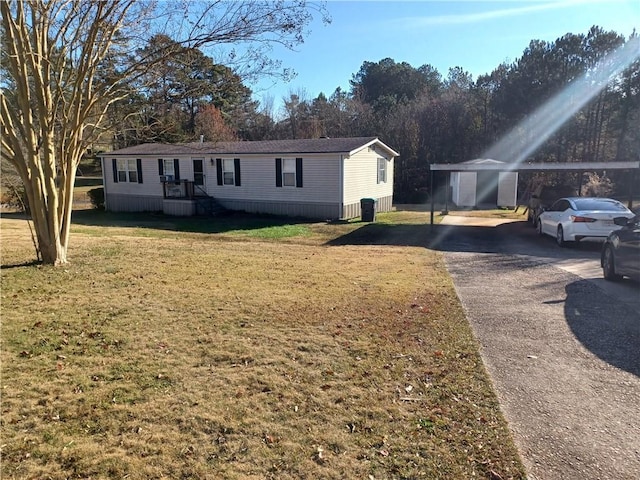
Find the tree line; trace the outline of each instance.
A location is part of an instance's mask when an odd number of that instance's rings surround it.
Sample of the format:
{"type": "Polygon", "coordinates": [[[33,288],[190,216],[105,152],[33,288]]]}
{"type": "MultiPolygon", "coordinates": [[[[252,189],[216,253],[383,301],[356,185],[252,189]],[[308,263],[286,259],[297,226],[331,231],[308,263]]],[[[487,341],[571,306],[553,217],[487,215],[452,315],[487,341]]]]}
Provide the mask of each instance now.
{"type": "MultiPolygon", "coordinates": [[[[197,49],[176,49],[174,55],[148,73],[144,89],[138,89],[114,108],[112,124],[125,126],[115,131],[116,148],[148,141],[194,141],[202,135],[209,141],[361,136],[376,135],[402,153],[396,162],[395,195],[399,201],[418,201],[424,198],[430,163],[457,163],[479,157],[516,124],[579,78],[589,74],[607,55],[635,37],[635,33],[626,40],[623,35],[594,26],[585,34],[568,33],[552,42],[533,40],[516,61],[499,65],[491,72],[475,79],[461,67],[450,68],[444,75],[428,63],[418,67],[388,58],[375,62],[365,61],[351,79],[349,92],[338,88],[328,96],[321,92],[313,99],[302,89],[283,98],[281,110],[274,111],[272,101],[262,105],[251,99],[251,91],[231,69],[217,64],[197,49]]],[[[640,61],[636,55],[635,61],[565,122],[527,159],[535,162],[612,161],[637,160],[640,143],[640,61]]],[[[155,37],[152,41],[175,47],[168,37],[155,37]]]]}

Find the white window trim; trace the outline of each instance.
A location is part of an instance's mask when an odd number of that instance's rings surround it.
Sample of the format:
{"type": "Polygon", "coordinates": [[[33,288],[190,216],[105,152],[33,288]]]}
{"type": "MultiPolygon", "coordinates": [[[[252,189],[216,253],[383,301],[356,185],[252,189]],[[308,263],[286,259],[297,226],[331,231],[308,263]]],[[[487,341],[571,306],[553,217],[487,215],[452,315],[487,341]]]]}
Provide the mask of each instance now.
{"type": "Polygon", "coordinates": [[[296,177],[297,173],[296,166],[296,158],[282,158],[282,187],[296,187],[296,177]],[[291,178],[291,175],[293,175],[292,179],[292,183],[287,183],[284,178],[291,178]],[[287,169],[287,164],[290,166],[287,169]]]}
{"type": "Polygon", "coordinates": [[[387,179],[388,163],[386,159],[382,157],[378,157],[377,162],[377,183],[387,183],[387,179]]]}
{"type": "Polygon", "coordinates": [[[233,158],[223,158],[222,161],[222,168],[223,186],[235,186],[235,162],[233,158]]]}
{"type": "Polygon", "coordinates": [[[116,163],[117,167],[118,183],[138,183],[138,175],[136,159],[129,159],[119,158],[116,163]],[[130,179],[133,173],[134,179],[130,179]]]}
{"type": "Polygon", "coordinates": [[[163,173],[166,179],[168,180],[172,180],[175,178],[175,174],[174,161],[173,159],[163,159],[163,173]]]}

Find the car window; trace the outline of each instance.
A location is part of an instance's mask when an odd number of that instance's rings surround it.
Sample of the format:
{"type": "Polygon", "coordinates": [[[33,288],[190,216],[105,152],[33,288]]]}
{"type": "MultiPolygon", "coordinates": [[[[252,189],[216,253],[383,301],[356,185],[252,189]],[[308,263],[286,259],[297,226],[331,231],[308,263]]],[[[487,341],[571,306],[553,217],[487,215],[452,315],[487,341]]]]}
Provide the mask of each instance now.
{"type": "Polygon", "coordinates": [[[562,199],[558,200],[552,204],[549,210],[552,211],[560,211],[558,212],[565,211],[568,207],[569,209],[569,203],[565,200],[562,199]]]}
{"type": "Polygon", "coordinates": [[[590,198],[584,198],[580,199],[577,199],[574,201],[578,210],[585,210],[608,211],[626,211],[627,209],[623,204],[617,201],[612,199],[590,198]]]}

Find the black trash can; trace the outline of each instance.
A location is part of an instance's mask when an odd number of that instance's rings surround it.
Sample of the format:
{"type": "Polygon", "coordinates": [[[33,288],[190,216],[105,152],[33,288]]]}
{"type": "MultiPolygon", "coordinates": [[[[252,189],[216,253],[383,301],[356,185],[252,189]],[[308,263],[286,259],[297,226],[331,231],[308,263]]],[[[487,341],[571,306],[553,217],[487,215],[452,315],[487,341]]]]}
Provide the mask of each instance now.
{"type": "Polygon", "coordinates": [[[376,213],[376,206],[377,200],[373,198],[362,198],[360,204],[361,202],[361,220],[364,222],[374,222],[376,213]]]}

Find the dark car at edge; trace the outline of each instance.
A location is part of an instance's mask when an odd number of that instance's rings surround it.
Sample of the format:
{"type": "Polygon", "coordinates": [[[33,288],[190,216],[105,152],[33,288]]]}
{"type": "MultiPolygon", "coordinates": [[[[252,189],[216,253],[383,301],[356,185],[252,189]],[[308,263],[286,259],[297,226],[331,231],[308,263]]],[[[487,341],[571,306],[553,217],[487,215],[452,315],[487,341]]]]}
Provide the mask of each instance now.
{"type": "Polygon", "coordinates": [[[619,280],[624,276],[640,281],[640,209],[635,209],[636,216],[630,219],[623,217],[616,218],[614,222],[622,228],[613,231],[606,239],[601,252],[601,266],[603,270],[603,275],[605,279],[614,281],[619,280]]]}

